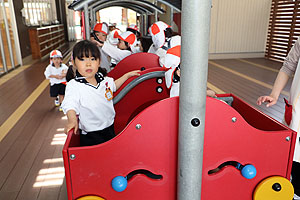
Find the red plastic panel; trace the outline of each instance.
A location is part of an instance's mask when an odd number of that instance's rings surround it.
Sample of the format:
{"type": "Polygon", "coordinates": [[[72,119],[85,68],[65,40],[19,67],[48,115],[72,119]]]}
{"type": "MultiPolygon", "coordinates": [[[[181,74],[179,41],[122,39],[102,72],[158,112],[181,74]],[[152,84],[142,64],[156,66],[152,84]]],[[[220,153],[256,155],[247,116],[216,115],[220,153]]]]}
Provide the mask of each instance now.
{"type": "MultiPolygon", "coordinates": [[[[156,78],[149,79],[139,84],[125,95],[114,107],[116,112],[115,123],[115,132],[118,133],[122,131],[129,122],[134,117],[140,112],[149,106],[158,101],[169,97],[169,90],[166,88],[165,79],[166,78],[162,77],[162,83],[158,83],[156,78]],[[162,88],[162,92],[157,92],[158,87],[162,88]]],[[[160,67],[158,68],[152,68],[141,72],[141,75],[151,72],[158,71],[165,71],[160,67]]],[[[133,77],[125,82],[122,86],[114,95],[115,96],[129,83],[137,77],[133,77]]]]}
{"type": "Polygon", "coordinates": [[[73,195],[76,198],[86,195],[97,195],[103,198],[111,200],[121,200],[119,199],[138,200],[158,200],[175,199],[176,184],[177,144],[177,131],[178,127],[176,122],[178,118],[178,113],[174,108],[178,107],[178,98],[164,100],[148,108],[140,115],[135,118],[122,133],[113,139],[103,144],[89,147],[69,148],[69,155],[74,154],[77,158],[74,160],[70,160],[70,168],[72,181],[73,195]],[[130,180],[126,190],[122,192],[117,192],[112,189],[111,184],[112,179],[117,176],[125,176],[133,170],[144,169],[163,176],[163,180],[154,180],[142,175],[137,175],[130,180]],[[140,130],[136,129],[136,124],[141,124],[140,130]]]}
{"type": "Polygon", "coordinates": [[[115,68],[108,73],[108,76],[113,78],[116,79],[120,78],[121,76],[130,71],[137,70],[141,70],[141,68],[149,69],[155,67],[160,67],[159,62],[159,58],[156,54],[148,53],[135,53],[125,58],[116,65],[115,68]]]}
{"type": "MultiPolygon", "coordinates": [[[[70,179],[72,187],[72,193],[75,198],[87,195],[96,195],[111,200],[127,199],[132,200],[171,200],[176,199],[177,159],[178,110],[178,97],[176,98],[168,98],[153,105],[141,112],[117,137],[106,143],[90,147],[74,147],[68,148],[69,155],[74,154],[77,158],[64,163],[69,163],[68,170],[70,179]],[[122,192],[115,192],[111,187],[111,180],[116,176],[125,176],[136,169],[145,169],[163,176],[163,180],[153,180],[143,175],[138,175],[128,182],[127,189],[122,192]],[[141,124],[141,129],[136,129],[136,124],[141,124]]],[[[265,116],[257,118],[266,121],[269,126],[273,124],[280,127],[277,131],[262,131],[250,126],[238,112],[239,106],[254,109],[234,96],[234,101],[238,101],[237,110],[220,101],[207,97],[207,105],[204,148],[204,158],[202,181],[202,200],[211,200],[227,199],[234,200],[251,200],[253,192],[258,183],[269,176],[278,175],[288,178],[291,166],[295,141],[295,132],[265,116]],[[231,166],[226,167],[213,175],[208,175],[208,171],[214,169],[226,161],[237,161],[243,165],[248,164],[255,165],[257,172],[256,177],[250,180],[243,177],[237,169],[231,166]],[[290,137],[292,139],[287,142],[286,137],[290,137]],[[237,122],[231,121],[234,116],[237,122]]],[[[247,112],[242,115],[247,119],[247,112]]]]}
{"type": "MultiPolygon", "coordinates": [[[[293,151],[290,151],[290,147],[293,146],[295,141],[287,141],[286,136],[292,138],[295,133],[291,130],[281,125],[276,121],[256,113],[257,123],[260,123],[259,120],[264,120],[269,127],[272,123],[275,128],[281,126],[278,131],[262,131],[250,126],[236,110],[215,99],[209,98],[207,102],[204,154],[203,179],[202,198],[206,200],[217,200],[222,199],[241,200],[251,200],[253,191],[258,183],[269,176],[277,175],[287,177],[287,173],[290,169],[290,164],[292,161],[293,151]],[[226,167],[214,175],[208,175],[208,171],[214,169],[226,161],[236,161],[244,165],[249,164],[254,165],[257,171],[256,177],[252,179],[245,179],[238,170],[231,166],[226,167]],[[232,117],[236,117],[236,122],[232,122],[232,117]]],[[[244,109],[251,110],[251,112],[242,114],[248,118],[247,114],[250,115],[255,113],[252,107],[235,97],[233,102],[239,102],[235,106],[238,110],[240,105],[244,109]]]]}

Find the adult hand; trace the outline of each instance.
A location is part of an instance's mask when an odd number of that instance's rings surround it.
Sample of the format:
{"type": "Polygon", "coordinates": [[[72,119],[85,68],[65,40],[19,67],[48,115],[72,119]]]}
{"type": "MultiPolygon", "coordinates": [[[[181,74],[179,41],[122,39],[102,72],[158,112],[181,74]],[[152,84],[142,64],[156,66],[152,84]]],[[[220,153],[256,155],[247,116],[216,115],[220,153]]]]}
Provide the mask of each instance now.
{"type": "Polygon", "coordinates": [[[266,108],[267,107],[269,107],[277,103],[277,98],[275,98],[270,95],[271,96],[261,96],[258,98],[256,103],[258,104],[256,105],[261,105],[262,103],[267,102],[266,108]]]}

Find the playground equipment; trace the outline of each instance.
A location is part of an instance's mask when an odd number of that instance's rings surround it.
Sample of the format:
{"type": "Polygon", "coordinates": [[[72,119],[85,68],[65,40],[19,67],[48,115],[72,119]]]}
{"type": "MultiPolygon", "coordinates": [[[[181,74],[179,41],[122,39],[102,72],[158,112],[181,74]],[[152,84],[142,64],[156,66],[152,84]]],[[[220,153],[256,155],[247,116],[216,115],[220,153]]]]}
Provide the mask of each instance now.
{"type": "MultiPolygon", "coordinates": [[[[105,143],[93,146],[79,147],[79,136],[70,131],[67,138],[63,151],[67,188],[69,199],[90,200],[98,200],[102,199],[111,200],[151,200],[175,200],[177,191],[178,121],[178,97],[170,98],[164,82],[164,69],[158,66],[158,57],[153,54],[147,54],[141,53],[143,59],[139,60],[139,55],[132,55],[121,61],[109,75],[116,78],[129,71],[145,67],[139,77],[133,77],[126,81],[115,95],[114,99],[116,114],[115,123],[116,137],[105,143]],[[148,58],[155,61],[151,66],[142,65],[148,58]]],[[[211,200],[227,199],[234,200],[275,200],[292,199],[293,189],[289,181],[296,135],[293,131],[249,105],[237,97],[231,94],[218,95],[222,98],[231,99],[230,105],[216,99],[207,97],[206,109],[205,140],[204,147],[201,200],[211,200]]]]}
{"type": "MultiPolygon", "coordinates": [[[[69,133],[63,152],[66,174],[66,179],[69,199],[87,198],[93,196],[109,200],[128,199],[137,200],[142,199],[149,200],[156,199],[160,200],[171,199],[176,199],[177,149],[178,117],[178,98],[168,98],[151,105],[136,116],[118,136],[103,144],[86,147],[79,147],[79,137],[72,132],[69,133]],[[116,177],[125,179],[127,187],[117,185],[120,189],[113,189],[113,182],[116,177]]],[[[232,94],[222,95],[233,98],[232,107],[216,99],[207,97],[205,136],[204,154],[202,199],[207,200],[227,199],[238,200],[251,200],[292,199],[293,189],[289,181],[295,138],[296,133],[253,108],[232,94]],[[256,176],[248,178],[244,177],[234,163],[246,166],[252,165],[256,171],[256,176]]],[[[121,179],[120,184],[125,184],[121,179]]]]}

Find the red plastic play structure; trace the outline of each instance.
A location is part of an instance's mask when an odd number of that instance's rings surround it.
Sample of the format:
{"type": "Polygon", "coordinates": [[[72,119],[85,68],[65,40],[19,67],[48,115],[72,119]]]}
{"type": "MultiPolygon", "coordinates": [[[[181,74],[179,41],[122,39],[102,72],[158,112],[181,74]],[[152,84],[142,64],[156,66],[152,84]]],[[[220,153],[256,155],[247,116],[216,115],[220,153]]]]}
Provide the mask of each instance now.
{"type": "MultiPolygon", "coordinates": [[[[177,189],[177,147],[179,98],[166,98],[168,91],[164,88],[162,93],[154,92],[148,96],[142,94],[154,89],[159,85],[163,86],[155,81],[148,80],[147,84],[152,86],[138,85],[133,89],[119,102],[115,105],[116,113],[115,127],[120,126],[120,133],[113,139],[103,144],[86,147],[79,147],[79,136],[69,132],[63,151],[67,188],[69,199],[93,199],[122,200],[175,200],[177,189]],[[134,174],[128,181],[128,185],[124,191],[118,192],[112,188],[112,180],[118,176],[125,177],[134,174]],[[117,115],[123,115],[120,119],[117,115]]],[[[219,95],[233,98],[232,106],[213,98],[207,97],[204,148],[202,183],[202,200],[218,200],[222,199],[239,200],[251,200],[286,199],[279,195],[286,194],[285,190],[290,190],[288,185],[282,184],[281,192],[272,192],[268,185],[262,183],[272,177],[279,177],[274,183],[280,183],[281,179],[289,180],[296,136],[295,132],[252,107],[240,99],[231,94],[219,95]],[[253,179],[246,179],[237,168],[224,164],[237,162],[243,165],[250,164],[256,168],[257,173],[253,179]],[[269,194],[277,196],[265,198],[269,194]],[[221,169],[215,170],[221,165],[221,169]]],[[[144,74],[161,70],[161,68],[152,67],[142,72],[144,74]]],[[[134,78],[126,82],[122,88],[126,87],[134,78]]],[[[129,71],[138,66],[131,66],[129,71]]]]}

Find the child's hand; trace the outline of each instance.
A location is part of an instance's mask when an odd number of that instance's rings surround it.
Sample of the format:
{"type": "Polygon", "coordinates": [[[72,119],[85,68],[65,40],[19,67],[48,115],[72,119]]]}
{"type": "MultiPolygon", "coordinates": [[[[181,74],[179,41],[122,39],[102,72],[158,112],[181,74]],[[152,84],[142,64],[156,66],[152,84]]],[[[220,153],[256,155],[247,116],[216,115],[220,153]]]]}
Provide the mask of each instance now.
{"type": "Polygon", "coordinates": [[[59,75],[57,75],[57,79],[63,79],[64,77],[65,76],[59,75]]]}
{"type": "Polygon", "coordinates": [[[102,47],[104,44],[97,41],[92,37],[91,39],[91,43],[92,42],[98,46],[98,47],[102,47]],[[93,39],[92,40],[92,38],[93,38],[93,39]]]}
{"type": "Polygon", "coordinates": [[[140,76],[140,72],[142,71],[139,70],[136,70],[126,73],[127,79],[134,76],[140,76]]]}
{"type": "Polygon", "coordinates": [[[176,74],[179,78],[180,76],[180,69],[176,70],[176,74]]]}
{"type": "Polygon", "coordinates": [[[118,90],[124,82],[128,79],[133,76],[140,76],[139,72],[142,72],[139,70],[135,70],[130,72],[129,72],[125,74],[121,77],[119,79],[115,80],[116,90],[118,90]]]}
{"type": "Polygon", "coordinates": [[[76,135],[78,128],[78,122],[75,110],[69,110],[67,113],[68,123],[66,124],[64,132],[67,134],[72,128],[74,128],[74,132],[76,135]]]}
{"type": "Polygon", "coordinates": [[[207,90],[206,94],[207,92],[207,96],[212,97],[216,97],[216,93],[212,90],[207,90]]]}
{"type": "Polygon", "coordinates": [[[65,127],[64,132],[67,134],[70,130],[74,128],[74,133],[77,134],[78,126],[78,125],[77,121],[70,121],[70,123],[69,121],[65,127]]]}

